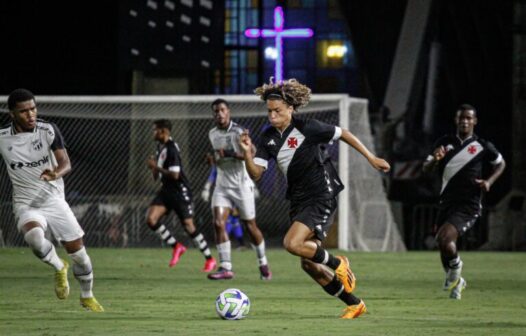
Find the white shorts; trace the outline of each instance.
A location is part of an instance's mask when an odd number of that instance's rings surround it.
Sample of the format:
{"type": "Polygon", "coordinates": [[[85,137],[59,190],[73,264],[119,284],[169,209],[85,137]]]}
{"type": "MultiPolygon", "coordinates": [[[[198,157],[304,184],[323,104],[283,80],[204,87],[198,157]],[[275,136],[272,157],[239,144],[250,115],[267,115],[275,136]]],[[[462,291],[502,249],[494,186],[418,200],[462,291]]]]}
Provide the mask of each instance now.
{"type": "Polygon", "coordinates": [[[254,190],[254,186],[244,186],[236,188],[229,188],[218,186],[216,186],[213,193],[211,204],[212,208],[219,207],[226,207],[231,209],[238,208],[241,220],[250,220],[255,219],[256,216],[254,190]]]}
{"type": "Polygon", "coordinates": [[[46,200],[46,203],[38,208],[23,204],[14,204],[14,211],[15,219],[17,222],[17,227],[20,232],[22,226],[29,222],[33,221],[38,222],[46,232],[48,225],[54,237],[59,241],[68,242],[76,240],[84,236],[84,232],[80,226],[69,205],[65,200],[57,198],[46,200]]]}

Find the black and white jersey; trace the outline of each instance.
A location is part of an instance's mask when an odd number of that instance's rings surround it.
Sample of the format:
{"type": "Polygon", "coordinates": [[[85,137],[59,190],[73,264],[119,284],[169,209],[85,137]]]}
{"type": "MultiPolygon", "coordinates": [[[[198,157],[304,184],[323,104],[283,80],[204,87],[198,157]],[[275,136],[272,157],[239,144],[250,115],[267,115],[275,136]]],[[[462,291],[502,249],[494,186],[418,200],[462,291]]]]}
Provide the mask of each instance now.
{"type": "MultiPolygon", "coordinates": [[[[475,206],[480,206],[482,192],[480,187],[475,183],[475,179],[481,179],[483,166],[488,163],[494,165],[500,164],[503,160],[502,156],[492,143],[479,138],[475,135],[463,141],[456,135],[446,135],[439,139],[435,144],[433,148],[444,147],[446,151],[444,158],[438,162],[438,169],[442,179],[442,184],[440,198],[440,202],[446,204],[454,202],[467,202],[475,206]]],[[[426,160],[429,161],[433,159],[433,155],[429,155],[426,160]]]]}
{"type": "MultiPolygon", "coordinates": [[[[233,157],[225,157],[221,158],[216,155],[217,176],[215,185],[227,188],[237,188],[241,186],[253,187],[253,182],[246,171],[245,162],[233,157]]],[[[216,152],[221,149],[228,152],[235,153],[241,153],[242,151],[239,144],[240,137],[243,132],[243,128],[235,122],[231,121],[227,129],[222,129],[215,127],[209,131],[209,139],[215,153],[216,152]]]]}
{"type": "Polygon", "coordinates": [[[287,198],[295,202],[300,202],[311,199],[329,199],[335,197],[344,187],[331,161],[325,146],[340,138],[342,132],[341,128],[312,119],[304,120],[293,117],[291,123],[283,133],[271,126],[265,129],[259,141],[254,163],[267,169],[269,160],[274,159],[282,172],[286,177],[288,185],[287,198]]]}
{"type": "Polygon", "coordinates": [[[0,128],[0,153],[4,160],[10,178],[13,186],[13,202],[16,204],[24,204],[37,207],[42,204],[49,198],[64,198],[64,183],[62,178],[49,182],[41,180],[40,176],[45,169],[53,170],[57,165],[54,151],[65,147],[63,138],[59,130],[55,124],[38,119],[36,126],[32,132],[27,132],[17,133],[15,127],[12,123],[5,125],[0,128]]]}
{"type": "Polygon", "coordinates": [[[174,172],[179,173],[179,178],[175,180],[167,176],[165,176],[159,173],[159,178],[161,179],[162,189],[173,192],[176,192],[188,198],[190,193],[189,183],[183,171],[179,147],[171,138],[164,144],[159,144],[157,152],[157,167],[165,169],[174,172]]]}

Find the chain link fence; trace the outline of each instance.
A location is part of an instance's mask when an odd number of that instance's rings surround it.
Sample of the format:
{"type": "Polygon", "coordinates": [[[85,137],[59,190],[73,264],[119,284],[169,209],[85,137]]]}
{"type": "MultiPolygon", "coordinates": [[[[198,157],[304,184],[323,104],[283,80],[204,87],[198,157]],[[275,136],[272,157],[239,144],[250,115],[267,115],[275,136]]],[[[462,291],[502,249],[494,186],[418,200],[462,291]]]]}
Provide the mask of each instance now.
{"type": "MultiPolygon", "coordinates": [[[[210,242],[214,241],[210,204],[199,197],[210,170],[205,158],[206,152],[211,150],[207,134],[214,125],[210,104],[217,96],[79,97],[36,97],[39,117],[57,124],[64,137],[73,169],[65,178],[67,200],[86,233],[85,241],[88,246],[107,247],[152,247],[161,245],[161,241],[147,226],[145,220],[146,211],[160,184],[154,181],[146,165],[146,159],[155,153],[156,145],[153,139],[153,121],[162,118],[169,119],[173,122],[172,137],[180,148],[184,171],[189,179],[194,198],[196,225],[210,242]]],[[[355,249],[398,249],[398,243],[385,245],[386,234],[390,241],[397,238],[385,196],[379,175],[370,168],[365,160],[353,153],[349,165],[349,184],[344,192],[349,193],[351,204],[339,204],[350,208],[350,220],[342,222],[350,241],[358,239],[360,243],[350,243],[340,247],[355,249]],[[367,247],[367,238],[382,242],[367,247]],[[363,216],[369,217],[365,223],[363,216]]],[[[257,185],[260,195],[256,202],[258,223],[269,246],[278,246],[289,226],[288,204],[285,200],[286,181],[273,163],[257,185]]],[[[368,147],[373,148],[368,121],[366,101],[342,104],[343,95],[315,95],[310,103],[301,113],[303,118],[315,118],[331,124],[341,124],[341,115],[348,115],[351,131],[360,137],[366,137],[368,147]]],[[[249,130],[256,144],[261,131],[267,124],[266,105],[254,96],[224,96],[230,105],[232,119],[249,130]]],[[[0,165],[0,244],[7,246],[20,246],[24,244],[22,235],[18,233],[11,211],[11,186],[5,165],[0,165]]],[[[162,219],[174,232],[177,239],[191,244],[174,214],[162,219]]],[[[339,164],[339,145],[336,143],[329,148],[335,163],[339,164]]],[[[2,122],[10,122],[5,103],[0,105],[2,122]]]]}

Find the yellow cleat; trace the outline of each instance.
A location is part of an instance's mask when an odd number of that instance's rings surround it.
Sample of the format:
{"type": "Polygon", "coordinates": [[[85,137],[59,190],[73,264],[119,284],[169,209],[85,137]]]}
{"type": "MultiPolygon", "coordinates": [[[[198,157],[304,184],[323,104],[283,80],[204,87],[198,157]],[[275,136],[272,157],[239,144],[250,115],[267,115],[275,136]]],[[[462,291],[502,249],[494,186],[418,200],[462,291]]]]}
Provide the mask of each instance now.
{"type": "Polygon", "coordinates": [[[86,309],[87,310],[95,312],[104,312],[104,308],[98,302],[95,297],[92,297],[88,298],[80,298],[80,305],[86,309]]]}
{"type": "Polygon", "coordinates": [[[62,300],[66,299],[69,295],[70,288],[69,287],[68,276],[68,272],[69,264],[64,260],[62,260],[63,264],[64,264],[63,268],[59,271],[56,271],[55,276],[55,291],[57,298],[62,300]]]}
{"type": "Polygon", "coordinates": [[[341,262],[335,271],[337,277],[344,286],[345,292],[350,293],[355,289],[356,279],[353,273],[350,268],[348,259],[344,256],[336,256],[341,262]]]}
{"type": "Polygon", "coordinates": [[[460,277],[460,278],[455,287],[453,287],[450,293],[450,298],[460,300],[461,298],[462,291],[467,287],[467,283],[464,278],[460,277]]]}
{"type": "Polygon", "coordinates": [[[342,315],[341,316],[342,319],[354,319],[367,312],[367,309],[363,300],[359,300],[361,302],[355,305],[351,305],[345,308],[342,315]]]}

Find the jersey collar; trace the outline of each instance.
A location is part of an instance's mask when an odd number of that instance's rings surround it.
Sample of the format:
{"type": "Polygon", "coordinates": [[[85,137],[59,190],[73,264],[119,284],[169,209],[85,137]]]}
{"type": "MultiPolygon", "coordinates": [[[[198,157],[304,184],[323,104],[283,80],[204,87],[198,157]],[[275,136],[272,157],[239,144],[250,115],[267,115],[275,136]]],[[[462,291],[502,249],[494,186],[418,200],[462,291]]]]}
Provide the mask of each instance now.
{"type": "Polygon", "coordinates": [[[470,136],[463,140],[459,137],[458,132],[456,135],[456,138],[460,143],[462,145],[467,142],[472,140],[476,140],[478,138],[476,134],[474,133],[470,136]]]}
{"type": "Polygon", "coordinates": [[[34,129],[30,132],[17,132],[15,123],[13,122],[11,122],[11,135],[15,135],[19,133],[35,133],[37,130],[37,126],[35,125],[34,129]]]}
{"type": "Polygon", "coordinates": [[[287,133],[290,132],[291,129],[295,127],[296,120],[293,115],[289,124],[285,129],[286,130],[281,131],[275,127],[273,127],[276,132],[282,136],[285,134],[289,134],[287,133]]]}
{"type": "Polygon", "coordinates": [[[217,127],[217,129],[225,132],[229,132],[231,129],[233,125],[233,121],[231,119],[228,126],[229,127],[222,129],[224,128],[217,127]]]}

